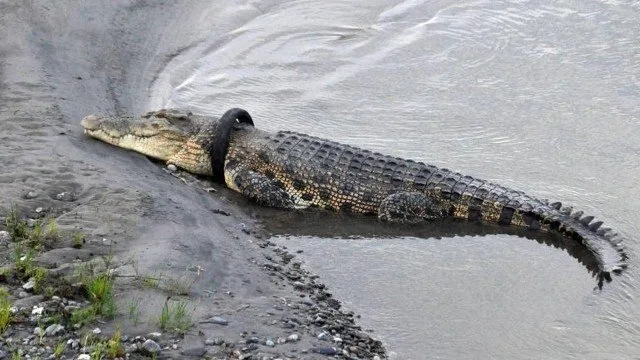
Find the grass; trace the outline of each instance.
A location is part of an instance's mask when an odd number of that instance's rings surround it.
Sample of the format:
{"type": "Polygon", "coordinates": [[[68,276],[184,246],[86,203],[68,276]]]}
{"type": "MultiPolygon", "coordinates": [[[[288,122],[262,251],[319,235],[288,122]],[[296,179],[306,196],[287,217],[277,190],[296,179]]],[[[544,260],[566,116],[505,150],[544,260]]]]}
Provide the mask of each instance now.
{"type": "Polygon", "coordinates": [[[173,304],[169,304],[170,296],[165,302],[158,321],[159,328],[164,331],[172,331],[183,335],[193,324],[191,317],[186,308],[188,303],[185,301],[179,301],[173,304]]]}
{"type": "Polygon", "coordinates": [[[100,317],[108,319],[113,318],[116,314],[116,307],[113,295],[113,289],[114,281],[113,277],[106,274],[101,274],[91,280],[87,283],[85,283],[86,289],[91,305],[88,307],[74,311],[71,317],[71,322],[75,324],[91,322],[97,318],[100,317]]]}
{"type": "Polygon", "coordinates": [[[139,317],[140,313],[139,308],[139,300],[140,299],[136,298],[129,303],[128,308],[128,313],[129,317],[135,326],[139,323],[139,317]]]}
{"type": "Polygon", "coordinates": [[[28,229],[27,222],[21,219],[20,215],[15,207],[11,207],[11,208],[6,218],[5,223],[7,230],[11,237],[12,241],[20,241],[26,238],[28,233],[28,229]]]}
{"type": "Polygon", "coordinates": [[[79,231],[77,231],[73,233],[72,238],[72,247],[78,249],[82,248],[83,244],[85,243],[86,235],[79,231]]]}
{"type": "Polygon", "coordinates": [[[61,341],[63,342],[58,343],[55,348],[53,353],[55,358],[58,359],[60,359],[64,353],[64,352],[66,348],[66,343],[65,341],[61,341]]]}
{"type": "Polygon", "coordinates": [[[0,334],[4,334],[8,327],[12,319],[11,304],[8,298],[8,292],[6,288],[2,287],[0,290],[0,334]]]}

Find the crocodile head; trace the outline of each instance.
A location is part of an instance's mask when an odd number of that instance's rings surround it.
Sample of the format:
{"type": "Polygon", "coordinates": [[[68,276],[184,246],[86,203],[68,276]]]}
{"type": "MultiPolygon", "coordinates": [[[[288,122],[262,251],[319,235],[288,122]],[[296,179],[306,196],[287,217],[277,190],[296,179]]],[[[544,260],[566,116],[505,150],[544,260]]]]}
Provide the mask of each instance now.
{"type": "Polygon", "coordinates": [[[95,115],[90,115],[84,118],[81,122],[84,132],[92,137],[113,145],[138,152],[153,158],[161,160],[193,173],[207,176],[212,174],[210,159],[202,141],[205,137],[203,131],[206,127],[203,120],[189,114],[176,114],[166,111],[150,112],[142,117],[107,117],[95,115]]]}

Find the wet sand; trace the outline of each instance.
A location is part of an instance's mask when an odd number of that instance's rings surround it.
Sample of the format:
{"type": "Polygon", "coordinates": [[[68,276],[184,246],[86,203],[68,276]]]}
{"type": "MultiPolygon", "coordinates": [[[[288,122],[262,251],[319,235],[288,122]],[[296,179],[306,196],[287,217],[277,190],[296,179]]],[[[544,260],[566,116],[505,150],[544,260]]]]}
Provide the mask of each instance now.
{"type": "Polygon", "coordinates": [[[245,201],[217,185],[218,192],[211,194],[194,185],[186,184],[143,156],[109,146],[84,135],[79,124],[80,118],[91,113],[113,115],[142,113],[149,110],[149,89],[164,64],[179,52],[181,46],[196,42],[201,34],[188,27],[189,16],[197,16],[211,4],[203,0],[169,6],[158,2],[125,1],[84,3],[80,6],[51,4],[45,1],[0,3],[0,52],[2,59],[0,78],[0,218],[4,219],[12,205],[26,218],[55,218],[62,232],[82,231],[88,235],[83,249],[73,249],[69,238],[38,258],[39,263],[50,269],[59,269],[71,262],[82,262],[111,254],[118,279],[116,297],[120,315],[113,321],[100,325],[106,334],[118,324],[130,336],[157,331],[156,319],[168,296],[157,289],[141,287],[131,279],[138,275],[194,280],[187,297],[195,325],[188,331],[179,348],[165,356],[179,358],[181,349],[205,347],[208,356],[239,356],[245,354],[312,359],[326,356],[312,353],[310,349],[334,347],[340,352],[351,344],[358,347],[362,358],[383,353],[380,344],[372,340],[353,323],[353,314],[338,312],[339,303],[284,250],[259,237],[259,227],[245,201]],[[140,322],[134,324],[126,313],[126,303],[140,302],[140,322]],[[300,339],[271,347],[264,344],[264,339],[286,338],[295,333],[300,339]],[[204,340],[213,338],[223,338],[224,346],[204,346],[204,340]],[[213,316],[220,316],[229,321],[228,326],[205,322],[213,316]],[[247,349],[250,336],[261,340],[252,349],[247,349]],[[318,340],[318,334],[335,331],[327,340],[318,340]],[[333,335],[342,338],[342,342],[332,341],[333,335]]]}

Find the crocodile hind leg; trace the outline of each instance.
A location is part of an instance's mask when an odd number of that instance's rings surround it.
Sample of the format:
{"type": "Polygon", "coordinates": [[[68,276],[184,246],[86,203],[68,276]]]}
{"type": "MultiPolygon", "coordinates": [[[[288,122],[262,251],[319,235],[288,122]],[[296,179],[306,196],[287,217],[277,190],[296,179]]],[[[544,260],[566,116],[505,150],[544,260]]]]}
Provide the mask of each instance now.
{"type": "Polygon", "coordinates": [[[228,187],[241,193],[252,201],[260,205],[277,208],[286,209],[290,209],[294,207],[294,203],[290,195],[285,191],[281,182],[245,168],[239,167],[228,170],[229,166],[225,170],[225,181],[228,187]]]}
{"type": "Polygon", "coordinates": [[[441,217],[434,201],[422,193],[414,192],[398,192],[387,197],[382,201],[379,207],[378,216],[380,220],[393,222],[416,223],[422,221],[441,217]]]}

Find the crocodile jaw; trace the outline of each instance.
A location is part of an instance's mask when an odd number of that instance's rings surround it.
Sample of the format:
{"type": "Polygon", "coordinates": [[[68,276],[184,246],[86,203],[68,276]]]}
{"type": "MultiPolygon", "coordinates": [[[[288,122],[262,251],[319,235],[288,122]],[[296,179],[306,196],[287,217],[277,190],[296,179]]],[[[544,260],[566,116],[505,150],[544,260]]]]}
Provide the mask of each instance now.
{"type": "Polygon", "coordinates": [[[118,147],[134,151],[176,166],[192,173],[209,176],[212,174],[209,156],[197,139],[197,133],[192,129],[186,130],[176,126],[164,118],[114,118],[90,115],[81,120],[81,125],[87,135],[118,147]]]}

